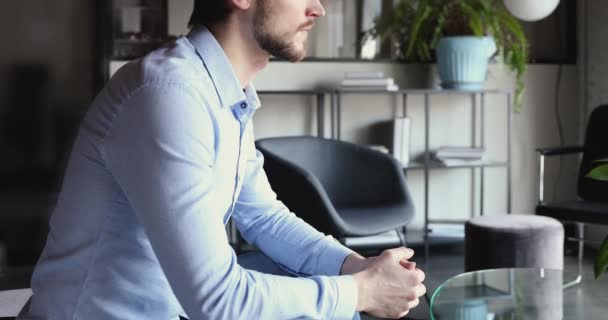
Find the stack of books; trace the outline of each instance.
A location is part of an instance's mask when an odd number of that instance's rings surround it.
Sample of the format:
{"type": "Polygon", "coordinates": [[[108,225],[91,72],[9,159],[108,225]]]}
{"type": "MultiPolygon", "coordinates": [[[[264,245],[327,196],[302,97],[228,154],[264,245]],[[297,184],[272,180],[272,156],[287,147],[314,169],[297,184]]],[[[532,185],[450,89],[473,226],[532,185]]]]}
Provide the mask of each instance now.
{"type": "Polygon", "coordinates": [[[460,147],[450,146],[448,147],[444,146],[436,150],[434,154],[434,159],[446,166],[464,165],[468,165],[479,164],[483,162],[485,157],[485,149],[477,147],[460,147]]]}
{"type": "Polygon", "coordinates": [[[340,88],[342,90],[367,91],[396,91],[400,88],[394,83],[394,79],[390,77],[385,77],[382,72],[347,72],[341,83],[340,88]]]}

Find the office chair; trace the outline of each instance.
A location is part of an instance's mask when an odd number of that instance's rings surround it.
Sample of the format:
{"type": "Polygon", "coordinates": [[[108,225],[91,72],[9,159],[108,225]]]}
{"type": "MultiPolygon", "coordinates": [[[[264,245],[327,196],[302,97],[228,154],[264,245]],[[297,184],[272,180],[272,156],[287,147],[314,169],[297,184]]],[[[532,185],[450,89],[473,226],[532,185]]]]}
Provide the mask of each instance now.
{"type": "MultiPolygon", "coordinates": [[[[414,208],[401,165],[391,156],[358,144],[307,136],[260,139],[256,143],[256,147],[265,157],[264,167],[272,188],[291,211],[320,231],[331,235],[343,243],[350,237],[363,237],[400,229],[410,222],[414,214],[414,208]]],[[[397,231],[400,244],[406,245],[401,233],[397,231]]]]}
{"type": "Polygon", "coordinates": [[[576,285],[582,281],[582,267],[584,236],[584,223],[603,224],[608,224],[608,182],[595,180],[585,177],[593,167],[600,164],[593,161],[608,157],[608,144],[606,140],[608,136],[608,105],[603,105],[598,107],[591,113],[587,127],[583,146],[575,146],[537,149],[539,156],[539,200],[536,209],[536,214],[552,217],[564,222],[572,222],[576,223],[578,233],[576,238],[567,238],[578,242],[578,275],[576,279],[567,283],[565,287],[576,285]],[[551,203],[545,202],[543,198],[544,182],[544,159],[548,156],[578,154],[582,154],[578,178],[578,199],[551,203]]]}

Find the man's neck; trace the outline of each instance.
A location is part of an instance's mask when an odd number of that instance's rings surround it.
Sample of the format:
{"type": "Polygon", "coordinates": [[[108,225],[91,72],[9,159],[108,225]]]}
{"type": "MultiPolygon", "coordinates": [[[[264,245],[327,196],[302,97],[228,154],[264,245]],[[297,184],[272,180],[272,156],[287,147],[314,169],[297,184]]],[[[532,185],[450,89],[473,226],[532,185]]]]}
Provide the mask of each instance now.
{"type": "Polygon", "coordinates": [[[238,24],[228,22],[221,25],[209,27],[209,29],[223,49],[230,62],[242,88],[245,88],[253,80],[257,73],[265,67],[269,61],[270,55],[259,47],[251,36],[240,29],[238,24]]]}

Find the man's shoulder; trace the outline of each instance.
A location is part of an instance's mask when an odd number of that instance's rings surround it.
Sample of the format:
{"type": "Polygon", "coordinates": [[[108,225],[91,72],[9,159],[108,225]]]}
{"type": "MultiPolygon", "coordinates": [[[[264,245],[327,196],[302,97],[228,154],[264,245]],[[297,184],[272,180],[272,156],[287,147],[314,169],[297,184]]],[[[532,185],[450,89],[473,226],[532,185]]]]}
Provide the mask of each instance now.
{"type": "Polygon", "coordinates": [[[201,60],[192,46],[187,41],[183,41],[183,37],[151,52],[143,57],[130,62],[117,71],[110,81],[110,85],[118,85],[129,91],[148,86],[157,86],[176,85],[184,87],[203,95],[207,92],[206,88],[213,85],[211,80],[201,60]]]}

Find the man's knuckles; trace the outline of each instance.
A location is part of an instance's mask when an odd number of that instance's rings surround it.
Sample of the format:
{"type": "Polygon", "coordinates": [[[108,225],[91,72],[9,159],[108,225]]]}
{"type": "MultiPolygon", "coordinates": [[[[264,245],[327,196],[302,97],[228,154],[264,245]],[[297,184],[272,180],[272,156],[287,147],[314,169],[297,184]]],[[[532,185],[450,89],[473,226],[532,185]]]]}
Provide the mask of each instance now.
{"type": "Polygon", "coordinates": [[[415,300],[409,302],[408,307],[410,309],[412,309],[418,306],[420,301],[419,299],[415,299],[415,300]]]}

